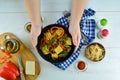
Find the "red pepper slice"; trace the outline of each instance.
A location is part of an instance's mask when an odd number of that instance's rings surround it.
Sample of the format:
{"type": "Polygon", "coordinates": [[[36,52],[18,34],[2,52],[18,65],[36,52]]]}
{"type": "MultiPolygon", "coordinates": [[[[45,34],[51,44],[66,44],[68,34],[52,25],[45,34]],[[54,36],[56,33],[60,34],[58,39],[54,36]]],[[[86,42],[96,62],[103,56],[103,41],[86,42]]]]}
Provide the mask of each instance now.
{"type": "Polygon", "coordinates": [[[8,61],[9,57],[10,59],[11,57],[10,53],[5,51],[6,50],[0,50],[1,51],[5,54],[7,54],[5,56],[1,57],[0,58],[0,64],[2,64],[8,61]]]}
{"type": "Polygon", "coordinates": [[[65,33],[63,28],[55,26],[50,28],[50,32],[53,33],[57,30],[61,30],[62,32],[61,33],[57,38],[57,39],[61,38],[64,34],[65,33]]]}
{"type": "Polygon", "coordinates": [[[6,80],[16,80],[16,77],[14,73],[8,70],[10,69],[3,67],[0,71],[0,76],[4,78],[6,80]]]}
{"type": "Polygon", "coordinates": [[[8,55],[12,54],[10,52],[6,52],[6,51],[2,49],[1,51],[7,55],[8,55]]]}
{"type": "Polygon", "coordinates": [[[4,67],[9,68],[9,71],[13,72],[16,76],[19,76],[20,75],[18,67],[16,65],[10,61],[8,61],[5,65],[4,67]]]}

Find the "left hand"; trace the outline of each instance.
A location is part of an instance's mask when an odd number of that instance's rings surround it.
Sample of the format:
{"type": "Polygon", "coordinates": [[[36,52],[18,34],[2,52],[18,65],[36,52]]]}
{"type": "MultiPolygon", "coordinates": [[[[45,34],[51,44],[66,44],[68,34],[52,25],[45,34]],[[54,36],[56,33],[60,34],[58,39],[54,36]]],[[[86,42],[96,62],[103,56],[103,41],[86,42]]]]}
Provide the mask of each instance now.
{"type": "Polygon", "coordinates": [[[69,33],[70,33],[72,37],[73,43],[74,44],[76,48],[75,47],[75,51],[78,49],[81,37],[81,35],[79,23],[78,24],[72,23],[70,23],[69,29],[69,33]]]}
{"type": "Polygon", "coordinates": [[[33,47],[36,48],[38,36],[41,34],[42,28],[42,23],[38,23],[40,24],[32,24],[30,35],[31,35],[31,39],[33,47]]]}

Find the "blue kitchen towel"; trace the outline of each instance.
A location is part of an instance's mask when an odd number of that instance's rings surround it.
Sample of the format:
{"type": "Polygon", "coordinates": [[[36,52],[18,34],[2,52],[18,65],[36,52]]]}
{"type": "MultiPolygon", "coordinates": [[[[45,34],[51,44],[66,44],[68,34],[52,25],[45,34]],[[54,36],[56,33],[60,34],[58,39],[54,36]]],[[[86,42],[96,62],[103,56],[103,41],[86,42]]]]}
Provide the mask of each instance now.
{"type": "MultiPolygon", "coordinates": [[[[80,25],[81,33],[85,35],[87,37],[88,41],[84,40],[82,36],[82,38],[80,42],[79,49],[78,47],[77,51],[72,54],[66,61],[59,63],[53,63],[54,65],[63,70],[64,70],[77,59],[80,54],[80,50],[82,46],[82,45],[86,45],[93,41],[95,38],[95,30],[96,24],[94,19],[88,19],[88,17],[93,16],[95,13],[95,11],[91,9],[85,9],[83,15],[82,19],[81,17],[80,25]]],[[[64,17],[61,17],[61,18],[57,20],[56,24],[59,24],[64,26],[67,27],[69,26],[69,22],[68,18],[64,17]]]]}

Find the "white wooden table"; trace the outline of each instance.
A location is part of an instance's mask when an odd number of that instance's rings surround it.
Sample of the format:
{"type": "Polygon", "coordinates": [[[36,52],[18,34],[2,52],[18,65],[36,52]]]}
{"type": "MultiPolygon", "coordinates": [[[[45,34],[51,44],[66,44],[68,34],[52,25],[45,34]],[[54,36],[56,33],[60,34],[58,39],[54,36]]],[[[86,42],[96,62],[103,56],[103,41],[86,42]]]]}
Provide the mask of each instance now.
{"type": "MultiPolygon", "coordinates": [[[[28,48],[32,50],[33,52],[37,57],[40,63],[41,68],[41,72],[37,80],[120,80],[120,36],[120,0],[89,0],[87,7],[87,8],[91,8],[95,10],[96,11],[96,15],[92,18],[94,18],[97,20],[96,21],[102,18],[107,18],[109,22],[106,28],[108,28],[110,31],[110,35],[106,39],[100,40],[96,38],[95,41],[99,42],[105,46],[106,50],[106,54],[105,58],[101,61],[97,63],[92,62],[87,59],[84,55],[84,51],[85,47],[84,46],[81,50],[81,53],[78,59],[68,68],[64,71],[63,71],[47,62],[38,55],[38,54],[33,48],[31,44],[30,37],[29,33],[26,32],[24,28],[25,23],[29,22],[30,21],[28,16],[24,5],[23,0],[0,0],[0,34],[4,33],[5,32],[11,32],[18,36],[28,48]],[[87,71],[83,72],[81,72],[77,71],[76,66],[76,62],[80,60],[83,60],[87,62],[88,66],[87,71]]],[[[42,14],[42,15],[44,18],[44,25],[47,25],[53,23],[62,16],[63,16],[62,12],[65,10],[69,10],[70,8],[70,6],[71,0],[62,0],[64,1],[58,0],[41,0],[42,14]]]]}

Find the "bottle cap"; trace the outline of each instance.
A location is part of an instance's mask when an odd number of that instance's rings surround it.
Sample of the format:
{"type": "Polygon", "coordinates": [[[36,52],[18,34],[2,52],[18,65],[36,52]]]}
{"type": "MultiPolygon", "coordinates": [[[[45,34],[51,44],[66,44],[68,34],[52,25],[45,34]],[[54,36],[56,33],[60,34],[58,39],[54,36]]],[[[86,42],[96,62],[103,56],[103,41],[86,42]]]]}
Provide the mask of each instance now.
{"type": "Polygon", "coordinates": [[[103,26],[106,26],[108,23],[107,19],[104,18],[100,20],[100,24],[103,26]]]}
{"type": "Polygon", "coordinates": [[[103,29],[102,32],[102,36],[107,37],[109,33],[110,32],[106,29],[103,29]]]}

